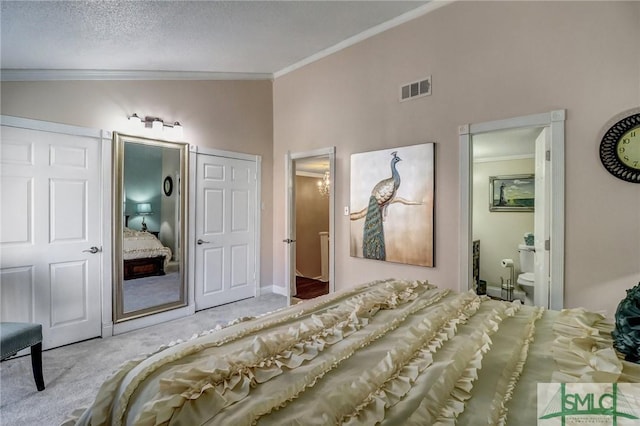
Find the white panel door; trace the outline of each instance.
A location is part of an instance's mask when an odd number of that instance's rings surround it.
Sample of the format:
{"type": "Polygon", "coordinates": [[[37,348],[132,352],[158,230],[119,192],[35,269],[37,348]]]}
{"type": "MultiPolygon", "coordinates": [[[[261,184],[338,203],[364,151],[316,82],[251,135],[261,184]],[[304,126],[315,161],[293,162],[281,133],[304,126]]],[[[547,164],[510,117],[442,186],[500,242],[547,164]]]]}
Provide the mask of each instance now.
{"type": "Polygon", "coordinates": [[[101,335],[101,269],[102,255],[100,251],[102,230],[101,211],[101,139],[14,127],[2,126],[0,149],[0,320],[42,323],[45,349],[79,341],[101,335]]]}
{"type": "Polygon", "coordinates": [[[256,292],[256,238],[255,234],[256,208],[256,162],[197,153],[196,237],[195,256],[195,295],[196,311],[255,296],[256,292]]]}

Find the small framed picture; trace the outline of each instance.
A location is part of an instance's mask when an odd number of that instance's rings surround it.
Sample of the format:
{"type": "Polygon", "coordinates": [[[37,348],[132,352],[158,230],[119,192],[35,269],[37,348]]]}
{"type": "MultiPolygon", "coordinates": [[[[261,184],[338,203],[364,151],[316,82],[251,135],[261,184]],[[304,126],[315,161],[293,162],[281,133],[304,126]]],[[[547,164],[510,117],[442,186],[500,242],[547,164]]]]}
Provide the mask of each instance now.
{"type": "Polygon", "coordinates": [[[489,210],[493,212],[533,212],[535,203],[535,183],[533,174],[522,174],[524,175],[489,176],[489,193],[490,199],[489,210]]]}

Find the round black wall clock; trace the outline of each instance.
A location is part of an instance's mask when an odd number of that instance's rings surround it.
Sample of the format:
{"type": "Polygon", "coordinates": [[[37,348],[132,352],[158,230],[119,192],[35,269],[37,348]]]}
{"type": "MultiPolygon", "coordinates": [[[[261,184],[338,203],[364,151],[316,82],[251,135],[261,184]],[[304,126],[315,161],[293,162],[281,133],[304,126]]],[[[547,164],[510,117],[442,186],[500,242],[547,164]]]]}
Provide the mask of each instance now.
{"type": "Polygon", "coordinates": [[[171,177],[169,176],[167,176],[164,180],[163,187],[164,193],[166,196],[170,196],[172,194],[173,188],[173,181],[171,177]]]}
{"type": "Polygon", "coordinates": [[[614,176],[625,181],[640,184],[640,107],[622,114],[622,118],[614,118],[602,137],[600,145],[600,159],[605,168],[614,176]]]}

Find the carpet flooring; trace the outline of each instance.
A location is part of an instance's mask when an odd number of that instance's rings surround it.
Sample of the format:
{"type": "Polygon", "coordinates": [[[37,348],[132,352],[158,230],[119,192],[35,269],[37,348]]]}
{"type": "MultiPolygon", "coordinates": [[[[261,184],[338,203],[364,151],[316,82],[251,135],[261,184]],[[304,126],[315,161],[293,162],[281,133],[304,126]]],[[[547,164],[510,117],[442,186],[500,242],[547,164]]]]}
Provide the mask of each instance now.
{"type": "Polygon", "coordinates": [[[296,276],[296,290],[297,292],[295,297],[299,299],[309,299],[317,297],[329,293],[329,282],[324,282],[310,278],[300,276],[296,276]]]}
{"type": "Polygon", "coordinates": [[[287,306],[287,300],[284,296],[268,293],[256,298],[252,298],[198,312],[194,315],[111,337],[93,339],[49,350],[43,352],[43,370],[46,390],[37,392],[33,378],[29,355],[7,360],[0,363],[0,425],[7,426],[59,425],[76,409],[90,406],[102,382],[126,361],[138,355],[151,352],[162,345],[178,339],[186,340],[195,334],[212,329],[219,324],[224,325],[236,318],[246,316],[255,316],[287,306]]]}
{"type": "Polygon", "coordinates": [[[124,312],[130,312],[177,301],[180,299],[180,290],[181,286],[180,279],[180,274],[177,270],[176,272],[170,272],[162,276],[153,276],[128,280],[123,280],[124,312]]]}

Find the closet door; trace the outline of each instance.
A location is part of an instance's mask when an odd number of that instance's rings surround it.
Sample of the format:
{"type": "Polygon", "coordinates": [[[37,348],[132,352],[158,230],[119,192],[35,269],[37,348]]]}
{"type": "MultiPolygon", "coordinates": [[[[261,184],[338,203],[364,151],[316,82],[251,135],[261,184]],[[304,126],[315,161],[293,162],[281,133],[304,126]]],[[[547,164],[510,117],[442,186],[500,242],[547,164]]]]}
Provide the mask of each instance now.
{"type": "Polygon", "coordinates": [[[0,158],[0,321],[33,322],[42,324],[45,349],[79,341],[101,335],[101,273],[102,263],[101,240],[102,236],[101,141],[99,135],[92,137],[30,129],[3,125],[1,129],[0,158]]]}
{"type": "Polygon", "coordinates": [[[256,162],[245,160],[197,153],[196,237],[195,258],[195,296],[196,310],[199,310],[255,296],[256,292],[256,195],[257,188],[256,162]]]}

